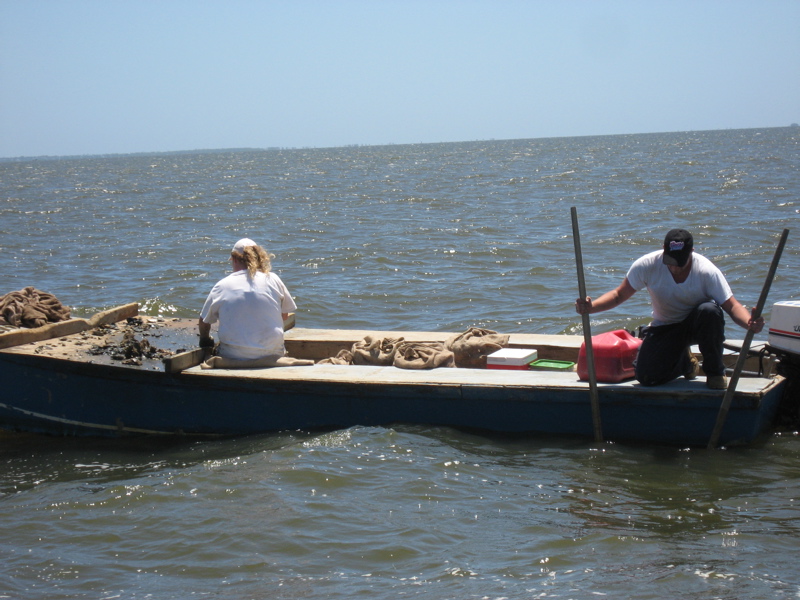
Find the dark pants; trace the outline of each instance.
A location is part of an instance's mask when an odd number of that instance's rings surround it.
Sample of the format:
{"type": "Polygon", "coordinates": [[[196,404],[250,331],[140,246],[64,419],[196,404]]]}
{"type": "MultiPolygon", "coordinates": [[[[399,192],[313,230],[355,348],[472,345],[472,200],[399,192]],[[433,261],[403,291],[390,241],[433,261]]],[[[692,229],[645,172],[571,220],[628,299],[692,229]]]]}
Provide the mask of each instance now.
{"type": "Polygon", "coordinates": [[[643,341],[639,351],[635,365],[636,379],[643,385],[651,386],[666,383],[690,371],[690,360],[686,349],[693,344],[698,344],[703,358],[702,367],[707,376],[724,375],[724,366],[722,359],[724,336],[724,317],[722,309],[714,302],[706,302],[695,308],[685,320],[679,323],[645,328],[642,335],[643,341]]]}

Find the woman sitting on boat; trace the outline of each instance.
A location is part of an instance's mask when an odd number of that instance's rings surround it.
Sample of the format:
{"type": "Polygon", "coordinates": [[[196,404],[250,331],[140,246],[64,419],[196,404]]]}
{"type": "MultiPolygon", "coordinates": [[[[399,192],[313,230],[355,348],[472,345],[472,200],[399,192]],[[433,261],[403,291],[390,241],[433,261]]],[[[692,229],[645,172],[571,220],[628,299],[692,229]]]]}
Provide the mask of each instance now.
{"type": "Polygon", "coordinates": [[[200,346],[213,346],[211,335],[211,325],[219,321],[218,331],[219,343],[218,352],[220,357],[238,360],[251,360],[285,355],[284,338],[284,321],[290,312],[296,311],[296,304],[282,281],[271,269],[270,255],[250,238],[242,238],[234,245],[230,258],[234,272],[222,279],[212,288],[201,311],[199,322],[200,346]]]}

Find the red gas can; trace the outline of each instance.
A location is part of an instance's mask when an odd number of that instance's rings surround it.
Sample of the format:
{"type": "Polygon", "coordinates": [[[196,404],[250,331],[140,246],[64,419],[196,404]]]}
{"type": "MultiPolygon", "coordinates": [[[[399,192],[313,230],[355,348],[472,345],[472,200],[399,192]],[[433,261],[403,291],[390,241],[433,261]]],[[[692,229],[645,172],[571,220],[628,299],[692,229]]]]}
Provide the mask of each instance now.
{"type": "MultiPolygon", "coordinates": [[[[625,330],[617,330],[592,336],[592,345],[595,363],[596,378],[598,382],[608,382],[612,383],[634,378],[634,363],[642,340],[635,337],[625,330]]],[[[580,379],[585,381],[589,379],[588,367],[584,342],[580,347],[577,371],[580,379]]]]}

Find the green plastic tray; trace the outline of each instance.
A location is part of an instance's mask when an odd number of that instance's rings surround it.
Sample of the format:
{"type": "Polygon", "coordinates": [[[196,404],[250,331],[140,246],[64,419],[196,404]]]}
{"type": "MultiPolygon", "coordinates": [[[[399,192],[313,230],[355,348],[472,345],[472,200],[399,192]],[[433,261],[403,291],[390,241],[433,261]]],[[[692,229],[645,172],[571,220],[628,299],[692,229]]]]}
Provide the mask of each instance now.
{"type": "Polygon", "coordinates": [[[569,361],[565,361],[545,359],[539,359],[530,363],[529,368],[533,370],[547,370],[568,371],[573,369],[576,363],[569,361]]]}

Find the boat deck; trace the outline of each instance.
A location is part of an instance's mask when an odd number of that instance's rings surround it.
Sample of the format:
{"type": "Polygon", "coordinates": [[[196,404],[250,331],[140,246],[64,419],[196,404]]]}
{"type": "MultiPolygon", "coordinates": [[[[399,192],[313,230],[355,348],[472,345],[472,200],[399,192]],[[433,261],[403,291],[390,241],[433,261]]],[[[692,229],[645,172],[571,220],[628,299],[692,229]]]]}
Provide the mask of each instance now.
{"type": "MultiPolygon", "coordinates": [[[[566,372],[551,371],[448,368],[425,370],[407,370],[390,366],[342,365],[317,364],[309,367],[282,367],[262,369],[206,369],[196,366],[186,369],[185,373],[224,378],[230,377],[275,380],[291,380],[340,382],[344,379],[357,383],[490,386],[589,389],[589,381],[580,381],[575,370],[566,372]]],[[[285,333],[287,351],[293,357],[319,359],[326,356],[335,356],[340,349],[348,349],[356,342],[367,336],[393,338],[401,337],[411,342],[443,342],[454,334],[447,332],[421,332],[293,328],[285,333]]],[[[577,362],[579,350],[584,340],[582,335],[514,334],[509,336],[509,347],[537,349],[539,358],[577,362]]],[[[598,383],[599,388],[611,390],[634,390],[638,392],[663,394],[721,396],[725,391],[707,389],[703,375],[692,381],[681,378],[656,388],[648,388],[633,380],[614,383],[598,383]]],[[[739,393],[759,393],[773,382],[772,378],[742,377],[737,386],[739,393]]]]}
{"type": "MultiPolygon", "coordinates": [[[[336,382],[449,386],[484,386],[589,389],[589,382],[580,381],[576,372],[500,370],[494,369],[441,368],[429,370],[414,370],[378,366],[317,364],[304,367],[278,367],[259,369],[202,369],[195,361],[179,371],[187,375],[220,379],[251,379],[281,381],[336,382]]],[[[92,349],[118,344],[126,330],[133,330],[139,338],[147,338],[151,345],[170,352],[180,352],[197,345],[197,328],[195,319],[160,319],[142,316],[139,325],[121,323],[110,328],[80,332],[3,349],[2,353],[29,354],[74,361],[121,366],[132,369],[163,370],[161,359],[143,359],[139,365],[125,365],[105,353],[97,354],[92,349]]],[[[347,349],[367,336],[393,338],[401,337],[411,342],[443,342],[454,334],[449,332],[390,331],[292,328],[284,335],[289,356],[317,360],[334,356],[342,349],[347,349]]],[[[539,358],[577,362],[583,336],[515,333],[509,336],[509,347],[537,349],[539,358]]],[[[695,381],[679,379],[656,388],[647,388],[632,380],[615,383],[598,383],[599,389],[658,394],[721,396],[724,391],[708,389],[701,374],[695,381]]],[[[758,394],[775,383],[773,378],[741,377],[736,391],[743,394],[758,394]]]]}
{"type": "MultiPolygon", "coordinates": [[[[576,372],[536,371],[448,368],[425,370],[406,370],[389,366],[337,365],[318,365],[303,367],[279,367],[263,369],[203,369],[198,366],[187,369],[182,373],[206,377],[268,380],[320,382],[341,382],[345,380],[353,383],[463,386],[520,387],[590,389],[588,381],[580,381],[576,372]]],[[[598,383],[598,389],[612,391],[635,390],[638,394],[723,396],[725,390],[711,390],[705,386],[705,377],[701,376],[691,382],[681,378],[657,387],[646,387],[633,380],[616,383],[598,383]]],[[[736,392],[747,394],[758,394],[774,383],[774,379],[755,377],[740,378],[736,392]]]]}

